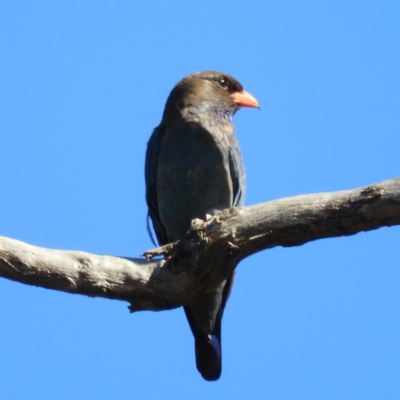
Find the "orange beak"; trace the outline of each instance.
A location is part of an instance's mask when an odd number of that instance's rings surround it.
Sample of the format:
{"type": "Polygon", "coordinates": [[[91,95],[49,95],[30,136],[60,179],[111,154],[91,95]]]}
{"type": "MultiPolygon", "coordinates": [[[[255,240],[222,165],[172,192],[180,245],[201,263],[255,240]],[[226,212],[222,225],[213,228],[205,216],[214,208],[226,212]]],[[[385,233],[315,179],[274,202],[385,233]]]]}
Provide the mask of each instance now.
{"type": "Polygon", "coordinates": [[[238,106],[246,107],[259,108],[260,108],[258,101],[249,93],[243,90],[243,91],[233,93],[230,95],[238,106]]]}

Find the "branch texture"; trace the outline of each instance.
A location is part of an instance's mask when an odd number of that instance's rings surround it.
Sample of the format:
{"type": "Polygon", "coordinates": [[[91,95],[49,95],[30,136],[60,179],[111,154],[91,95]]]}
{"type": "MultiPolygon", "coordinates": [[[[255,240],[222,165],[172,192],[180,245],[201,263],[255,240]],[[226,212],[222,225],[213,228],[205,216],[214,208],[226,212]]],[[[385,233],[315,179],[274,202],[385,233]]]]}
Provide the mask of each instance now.
{"type": "Polygon", "coordinates": [[[217,286],[237,265],[244,258],[259,251],[277,246],[296,246],[318,239],[351,235],[359,232],[400,224],[400,178],[360,188],[346,191],[305,195],[286,198],[248,207],[227,209],[209,221],[193,220],[192,226],[185,239],[144,253],[149,260],[97,255],[83,252],[54,250],[37,247],[16,240],[0,237],[0,276],[23,283],[66,292],[126,301],[131,302],[130,311],[145,310],[164,310],[191,303],[200,293],[217,286]],[[164,255],[166,259],[150,260],[157,255],[164,255]]]}

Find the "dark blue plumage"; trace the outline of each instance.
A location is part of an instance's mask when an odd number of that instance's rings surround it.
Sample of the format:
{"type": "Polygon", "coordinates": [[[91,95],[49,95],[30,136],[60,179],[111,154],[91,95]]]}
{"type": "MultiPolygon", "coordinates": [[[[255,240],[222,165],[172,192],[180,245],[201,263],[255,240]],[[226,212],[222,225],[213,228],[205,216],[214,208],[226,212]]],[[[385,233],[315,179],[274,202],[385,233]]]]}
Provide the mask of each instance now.
{"type": "MultiPolygon", "coordinates": [[[[161,123],[154,131],[148,143],[145,168],[146,188],[146,196],[149,212],[158,241],[161,245],[183,238],[194,218],[204,219],[207,213],[213,215],[226,208],[243,205],[245,188],[245,174],[241,156],[231,119],[240,106],[258,107],[257,101],[248,93],[244,91],[241,84],[229,75],[216,71],[204,71],[190,75],[177,84],[168,98],[161,123]]],[[[233,275],[211,292],[204,293],[191,305],[184,307],[188,321],[195,339],[196,361],[197,367],[205,380],[217,380],[221,373],[221,323],[223,312],[233,281],[233,275]]]]}

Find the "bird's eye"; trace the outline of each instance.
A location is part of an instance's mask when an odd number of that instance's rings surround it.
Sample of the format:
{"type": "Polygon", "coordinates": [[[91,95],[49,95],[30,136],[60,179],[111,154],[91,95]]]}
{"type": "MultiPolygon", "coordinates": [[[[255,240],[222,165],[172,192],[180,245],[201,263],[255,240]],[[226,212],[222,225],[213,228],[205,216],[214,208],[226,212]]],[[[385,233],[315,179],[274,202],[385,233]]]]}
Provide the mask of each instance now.
{"type": "Polygon", "coordinates": [[[226,77],[219,77],[217,81],[217,82],[220,87],[224,89],[228,87],[228,81],[226,77]]]}

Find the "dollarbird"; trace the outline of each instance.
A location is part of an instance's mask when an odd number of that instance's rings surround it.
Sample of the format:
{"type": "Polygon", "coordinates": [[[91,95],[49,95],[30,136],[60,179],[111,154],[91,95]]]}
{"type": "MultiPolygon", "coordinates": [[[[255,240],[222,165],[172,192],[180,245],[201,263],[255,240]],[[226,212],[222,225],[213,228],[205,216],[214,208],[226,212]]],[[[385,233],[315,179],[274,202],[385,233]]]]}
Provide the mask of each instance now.
{"type": "MultiPolygon", "coordinates": [[[[205,219],[207,215],[215,215],[224,209],[243,205],[245,192],[245,175],[243,163],[232,120],[233,116],[240,107],[250,107],[259,108],[258,102],[252,95],[245,91],[238,81],[226,73],[211,70],[194,73],[181,80],[172,90],[167,100],[161,122],[154,130],[147,145],[145,166],[146,196],[148,211],[159,244],[163,245],[184,238],[191,225],[191,221],[196,218],[205,219]]],[[[183,307],[195,340],[196,367],[204,379],[210,381],[219,379],[221,372],[221,322],[224,309],[233,283],[234,273],[210,292],[203,293],[191,304],[183,307]]]]}

